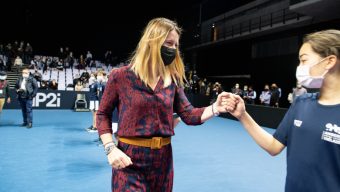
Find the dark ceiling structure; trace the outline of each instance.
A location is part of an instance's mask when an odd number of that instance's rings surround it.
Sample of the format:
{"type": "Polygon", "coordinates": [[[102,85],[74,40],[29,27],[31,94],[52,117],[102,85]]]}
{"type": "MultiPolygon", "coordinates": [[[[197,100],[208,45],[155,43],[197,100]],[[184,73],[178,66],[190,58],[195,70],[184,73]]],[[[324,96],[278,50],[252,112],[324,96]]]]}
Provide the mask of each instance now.
{"type": "Polygon", "coordinates": [[[138,41],[142,30],[149,20],[155,17],[166,17],[177,21],[184,29],[182,44],[184,47],[186,41],[190,41],[194,29],[198,24],[200,19],[206,19],[212,17],[246,3],[250,2],[250,0],[227,1],[211,0],[189,0],[183,1],[177,0],[167,1],[123,1],[118,3],[100,0],[83,2],[79,1],[72,2],[61,0],[41,1],[29,0],[15,1],[8,1],[0,13],[3,28],[0,40],[3,43],[11,42],[16,40],[30,41],[37,52],[44,54],[53,54],[62,46],[68,46],[75,51],[76,54],[88,50],[92,50],[98,54],[103,54],[106,50],[110,49],[118,55],[124,58],[132,52],[138,41]]]}

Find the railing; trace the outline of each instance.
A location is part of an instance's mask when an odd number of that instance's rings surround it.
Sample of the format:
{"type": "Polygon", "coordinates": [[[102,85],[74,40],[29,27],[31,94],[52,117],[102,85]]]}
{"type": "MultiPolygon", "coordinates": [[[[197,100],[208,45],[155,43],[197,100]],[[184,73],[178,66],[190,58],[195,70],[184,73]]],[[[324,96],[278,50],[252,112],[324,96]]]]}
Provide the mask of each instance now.
{"type": "Polygon", "coordinates": [[[211,28],[211,32],[209,37],[209,29],[207,29],[206,34],[202,36],[202,43],[214,41],[224,39],[232,37],[246,33],[251,33],[256,30],[261,30],[267,27],[272,27],[276,24],[284,24],[290,20],[299,20],[302,15],[291,11],[287,8],[278,11],[267,14],[261,15],[242,22],[236,24],[230,25],[231,19],[227,18],[222,19],[214,23],[214,28],[211,28]]]}
{"type": "Polygon", "coordinates": [[[300,3],[305,1],[309,1],[307,0],[290,0],[290,5],[292,5],[300,3]]]}

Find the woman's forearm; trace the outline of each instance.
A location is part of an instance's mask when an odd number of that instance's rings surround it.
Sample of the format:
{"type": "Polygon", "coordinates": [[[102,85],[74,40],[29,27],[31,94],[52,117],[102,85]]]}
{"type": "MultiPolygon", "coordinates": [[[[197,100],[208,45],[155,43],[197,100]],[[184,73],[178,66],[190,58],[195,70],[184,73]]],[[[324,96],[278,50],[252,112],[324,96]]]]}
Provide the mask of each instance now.
{"type": "Polygon", "coordinates": [[[256,143],[270,154],[274,156],[278,154],[283,150],[285,146],[275,139],[272,135],[267,132],[256,123],[250,115],[247,112],[239,118],[239,120],[245,128],[247,131],[255,141],[256,143]]]}

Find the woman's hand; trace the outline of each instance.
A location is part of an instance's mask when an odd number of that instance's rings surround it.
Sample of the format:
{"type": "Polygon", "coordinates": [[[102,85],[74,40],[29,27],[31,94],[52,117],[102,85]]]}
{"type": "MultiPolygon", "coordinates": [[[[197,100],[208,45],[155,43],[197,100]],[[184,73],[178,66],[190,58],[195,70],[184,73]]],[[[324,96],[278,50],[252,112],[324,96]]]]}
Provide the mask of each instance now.
{"type": "Polygon", "coordinates": [[[223,92],[219,94],[215,103],[213,103],[213,110],[217,110],[220,113],[224,113],[229,112],[235,109],[236,107],[237,102],[238,102],[236,98],[234,97],[237,95],[227,92],[223,92]]]}
{"type": "Polygon", "coordinates": [[[224,106],[227,112],[228,112],[235,117],[239,119],[245,114],[245,106],[244,101],[239,95],[231,94],[233,93],[229,93],[227,94],[226,94],[221,98],[222,102],[221,102],[223,107],[224,106]]]}
{"type": "Polygon", "coordinates": [[[133,164],[130,157],[129,157],[119,149],[117,147],[113,147],[115,148],[107,155],[109,164],[115,169],[122,169],[128,166],[133,164]]]}

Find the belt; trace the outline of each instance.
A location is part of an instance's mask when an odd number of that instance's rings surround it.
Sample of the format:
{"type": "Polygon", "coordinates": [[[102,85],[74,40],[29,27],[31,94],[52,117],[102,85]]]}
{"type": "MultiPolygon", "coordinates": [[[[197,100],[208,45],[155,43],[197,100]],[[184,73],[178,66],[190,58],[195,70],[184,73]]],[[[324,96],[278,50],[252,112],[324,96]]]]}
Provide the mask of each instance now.
{"type": "Polygon", "coordinates": [[[161,149],[162,147],[171,143],[171,137],[165,137],[167,138],[159,137],[146,138],[136,137],[118,137],[118,140],[124,143],[139,146],[144,147],[148,147],[152,149],[161,149]]]}

